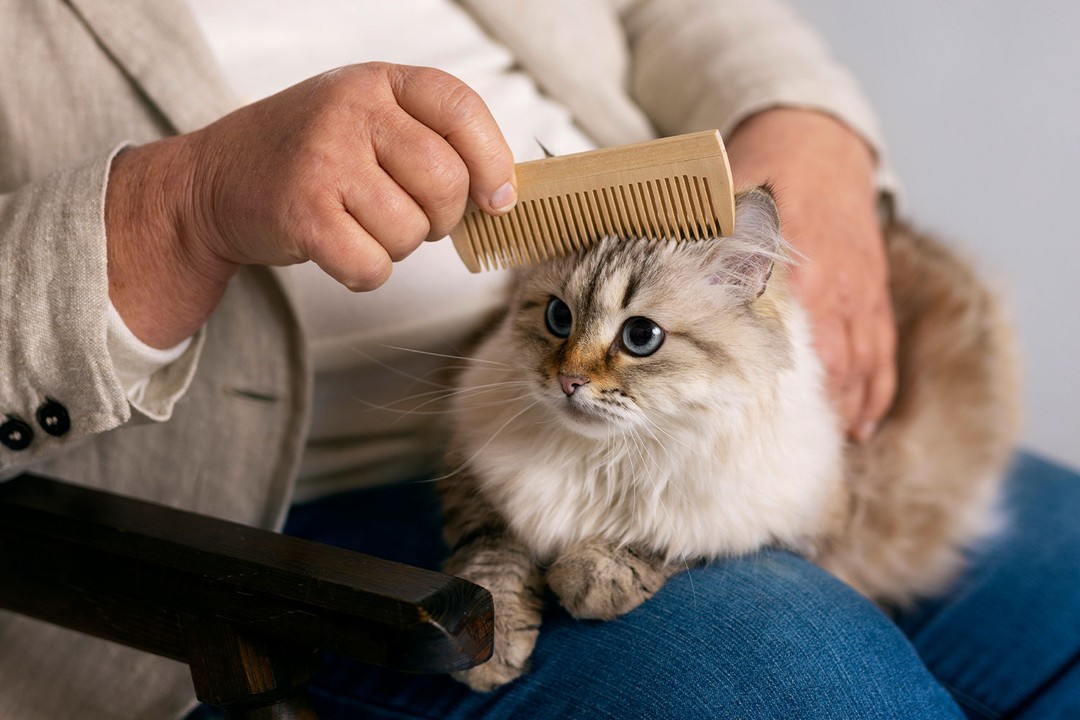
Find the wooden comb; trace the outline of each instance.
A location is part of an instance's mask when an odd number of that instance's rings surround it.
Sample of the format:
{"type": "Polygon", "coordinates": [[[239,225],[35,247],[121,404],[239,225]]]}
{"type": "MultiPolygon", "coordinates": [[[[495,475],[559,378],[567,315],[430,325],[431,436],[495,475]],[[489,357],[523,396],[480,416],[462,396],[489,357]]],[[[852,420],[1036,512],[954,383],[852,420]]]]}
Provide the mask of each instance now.
{"type": "Polygon", "coordinates": [[[496,218],[485,214],[470,201],[463,219],[450,234],[456,250],[469,270],[518,267],[584,249],[605,237],[671,239],[678,240],[705,239],[732,234],[734,226],[734,198],[730,169],[720,132],[713,130],[516,164],[518,202],[508,214],[496,218]]]}

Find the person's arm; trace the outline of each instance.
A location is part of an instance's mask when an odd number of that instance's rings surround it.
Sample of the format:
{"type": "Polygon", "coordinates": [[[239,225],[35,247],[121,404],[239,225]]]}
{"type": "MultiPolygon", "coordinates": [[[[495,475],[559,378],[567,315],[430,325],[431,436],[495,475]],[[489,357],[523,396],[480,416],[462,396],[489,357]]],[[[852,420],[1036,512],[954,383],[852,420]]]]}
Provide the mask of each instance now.
{"type": "Polygon", "coordinates": [[[805,255],[792,273],[792,281],[812,320],[816,344],[830,384],[828,388],[852,436],[863,441],[871,435],[892,401],[896,386],[895,355],[896,332],[888,289],[888,274],[881,224],[877,209],[878,189],[874,182],[874,157],[864,140],[833,117],[816,111],[779,108],[754,114],[735,129],[727,144],[736,186],[770,183],[777,189],[785,236],[805,255]]]}
{"type": "Polygon", "coordinates": [[[328,72],[239,110],[200,131],[135,148],[119,155],[113,163],[105,205],[110,299],[131,331],[152,347],[168,348],[195,332],[210,314],[236,269],[243,264],[284,265],[311,260],[351,290],[371,290],[386,282],[392,263],[408,256],[423,240],[444,237],[461,217],[468,197],[490,213],[506,212],[515,200],[512,154],[481,98],[458,80],[437,70],[373,63],[328,72]]]}
{"type": "Polygon", "coordinates": [[[70,447],[82,438],[120,426],[131,417],[131,406],[108,352],[110,300],[134,335],[152,347],[169,348],[196,333],[196,339],[182,357],[153,376],[166,400],[145,416],[164,420],[192,377],[201,344],[197,331],[208,318],[237,268],[244,264],[278,265],[312,260],[352,290],[373,289],[386,280],[392,262],[406,257],[422,240],[443,237],[459,219],[468,197],[490,212],[506,211],[515,199],[512,156],[483,102],[461,82],[436,70],[374,64],[330,72],[237,111],[199,131],[127,149],[100,153],[82,166],[62,171],[0,196],[0,478],[8,477],[70,447]],[[61,404],[67,419],[58,425],[37,416],[61,404]]]}
{"type": "Polygon", "coordinates": [[[115,378],[106,348],[108,297],[106,283],[106,259],[103,250],[103,200],[112,152],[105,150],[77,165],[48,175],[0,195],[0,478],[8,477],[46,455],[59,452],[86,435],[105,431],[126,421],[130,415],[127,399],[115,378]],[[37,416],[52,403],[60,404],[68,421],[46,426],[37,416]]]}
{"type": "Polygon", "coordinates": [[[859,439],[869,435],[892,401],[895,386],[894,329],[886,285],[887,275],[877,210],[879,193],[893,191],[883,164],[880,135],[875,117],[850,74],[832,58],[818,36],[784,5],[774,0],[642,0],[627,4],[623,17],[632,56],[629,84],[632,94],[662,134],[675,134],[717,126],[725,136],[737,185],[771,182],[778,194],[785,235],[805,255],[794,274],[795,287],[810,313],[818,349],[826,367],[830,389],[850,433],[859,439]]]}

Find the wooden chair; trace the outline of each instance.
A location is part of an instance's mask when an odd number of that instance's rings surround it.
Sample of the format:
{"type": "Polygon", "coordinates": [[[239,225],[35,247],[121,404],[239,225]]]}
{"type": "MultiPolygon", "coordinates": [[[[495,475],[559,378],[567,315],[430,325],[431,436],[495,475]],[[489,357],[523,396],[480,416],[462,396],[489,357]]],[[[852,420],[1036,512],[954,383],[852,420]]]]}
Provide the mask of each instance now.
{"type": "Polygon", "coordinates": [[[31,475],[23,475],[0,485],[0,607],[187,663],[200,701],[226,708],[227,716],[239,720],[312,720],[316,718],[302,687],[315,671],[319,649],[409,672],[447,672],[471,667],[490,657],[493,626],[493,604],[488,591],[461,579],[254,528],[31,475]]]}

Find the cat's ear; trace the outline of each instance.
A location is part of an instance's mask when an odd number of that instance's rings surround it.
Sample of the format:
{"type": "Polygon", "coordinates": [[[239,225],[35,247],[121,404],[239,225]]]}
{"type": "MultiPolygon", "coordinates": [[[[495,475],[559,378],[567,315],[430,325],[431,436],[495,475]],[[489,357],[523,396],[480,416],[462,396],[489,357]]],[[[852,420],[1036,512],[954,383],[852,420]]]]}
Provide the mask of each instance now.
{"type": "Polygon", "coordinates": [[[759,186],[737,193],[735,208],[735,229],[732,236],[719,238],[715,241],[715,250],[710,265],[709,283],[730,287],[739,296],[747,300],[754,300],[765,291],[775,262],[784,262],[786,244],[781,235],[779,214],[771,189],[767,186],[759,186]]]}

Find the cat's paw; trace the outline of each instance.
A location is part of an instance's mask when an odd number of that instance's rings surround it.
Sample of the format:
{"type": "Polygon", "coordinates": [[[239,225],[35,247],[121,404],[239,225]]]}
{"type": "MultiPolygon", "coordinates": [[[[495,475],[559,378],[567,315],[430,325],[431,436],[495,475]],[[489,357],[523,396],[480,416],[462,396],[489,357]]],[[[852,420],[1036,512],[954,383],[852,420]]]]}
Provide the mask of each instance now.
{"type": "Polygon", "coordinates": [[[631,549],[604,544],[591,544],[573,550],[559,557],[547,571],[546,580],[549,587],[558,597],[561,603],[573,617],[580,619],[610,620],[634,609],[660,589],[669,575],[665,565],[635,552],[631,549]]]}
{"type": "Polygon", "coordinates": [[[453,673],[453,677],[478,692],[490,692],[516,679],[527,671],[528,663],[538,635],[538,625],[513,629],[501,628],[497,623],[495,631],[494,649],[492,657],[487,662],[464,671],[453,673]]]}

